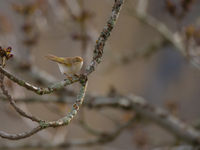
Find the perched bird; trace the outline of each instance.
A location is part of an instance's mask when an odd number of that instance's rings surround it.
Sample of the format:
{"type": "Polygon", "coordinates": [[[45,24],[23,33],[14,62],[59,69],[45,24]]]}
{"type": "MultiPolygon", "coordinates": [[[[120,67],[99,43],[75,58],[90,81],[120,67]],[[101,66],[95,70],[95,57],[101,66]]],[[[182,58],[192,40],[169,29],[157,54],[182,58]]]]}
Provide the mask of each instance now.
{"type": "Polygon", "coordinates": [[[70,78],[74,75],[77,76],[76,72],[77,74],[81,69],[83,64],[83,60],[82,58],[78,56],[74,57],[58,57],[54,55],[49,55],[45,57],[49,58],[48,59],[57,63],[62,74],[66,75],[69,79],[70,78]]]}

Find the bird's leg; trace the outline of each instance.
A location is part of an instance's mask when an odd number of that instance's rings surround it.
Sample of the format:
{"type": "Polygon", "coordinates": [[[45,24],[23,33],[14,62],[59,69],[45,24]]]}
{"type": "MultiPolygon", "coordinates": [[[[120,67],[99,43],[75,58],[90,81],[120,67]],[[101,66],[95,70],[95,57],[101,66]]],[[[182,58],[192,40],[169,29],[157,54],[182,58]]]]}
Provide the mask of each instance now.
{"type": "Polygon", "coordinates": [[[65,73],[64,74],[67,78],[68,79],[72,82],[73,78],[72,80],[72,77],[65,73]]]}
{"type": "Polygon", "coordinates": [[[73,75],[78,78],[80,78],[80,75],[75,73],[73,75]]]}

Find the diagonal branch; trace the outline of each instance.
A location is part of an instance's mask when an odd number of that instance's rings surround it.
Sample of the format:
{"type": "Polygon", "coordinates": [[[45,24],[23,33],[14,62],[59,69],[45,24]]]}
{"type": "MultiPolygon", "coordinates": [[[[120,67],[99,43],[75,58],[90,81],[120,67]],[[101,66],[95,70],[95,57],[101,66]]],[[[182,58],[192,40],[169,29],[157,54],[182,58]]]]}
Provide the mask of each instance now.
{"type": "Polygon", "coordinates": [[[90,64],[87,68],[84,75],[88,76],[90,74],[94,71],[96,67],[101,61],[105,44],[113,29],[116,23],[117,18],[118,18],[121,7],[123,5],[124,1],[125,0],[115,0],[115,2],[113,6],[111,15],[103,29],[103,30],[100,35],[96,43],[94,51],[93,58],[90,64]]]}

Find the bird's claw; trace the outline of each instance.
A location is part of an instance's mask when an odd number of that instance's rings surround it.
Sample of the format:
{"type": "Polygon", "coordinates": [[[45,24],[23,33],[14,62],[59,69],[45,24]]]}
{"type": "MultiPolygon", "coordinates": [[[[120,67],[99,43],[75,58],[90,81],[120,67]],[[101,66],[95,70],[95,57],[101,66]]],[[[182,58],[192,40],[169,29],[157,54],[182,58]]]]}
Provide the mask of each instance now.
{"type": "Polygon", "coordinates": [[[65,73],[63,74],[66,75],[67,79],[69,79],[72,83],[73,79],[73,78],[65,73]]]}
{"type": "Polygon", "coordinates": [[[74,74],[75,77],[80,78],[80,75],[76,74],[74,74]]]}
{"type": "MultiPolygon", "coordinates": [[[[69,74],[64,73],[64,74],[67,78],[68,79],[72,82],[73,81],[73,77],[68,75],[69,74]]],[[[73,74],[74,77],[78,78],[82,77],[78,74],[73,74]]]]}

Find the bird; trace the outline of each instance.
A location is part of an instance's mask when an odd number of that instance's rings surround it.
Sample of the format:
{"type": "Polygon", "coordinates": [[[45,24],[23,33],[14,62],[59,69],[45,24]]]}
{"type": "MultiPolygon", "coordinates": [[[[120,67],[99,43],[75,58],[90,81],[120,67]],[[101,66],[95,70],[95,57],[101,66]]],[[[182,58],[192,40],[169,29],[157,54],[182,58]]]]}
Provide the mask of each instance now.
{"type": "Polygon", "coordinates": [[[80,56],[70,57],[60,57],[50,54],[46,56],[48,59],[57,63],[60,71],[64,76],[65,74],[67,78],[72,79],[72,76],[78,76],[77,74],[81,69],[83,65],[83,58],[79,57],[80,56]]]}

